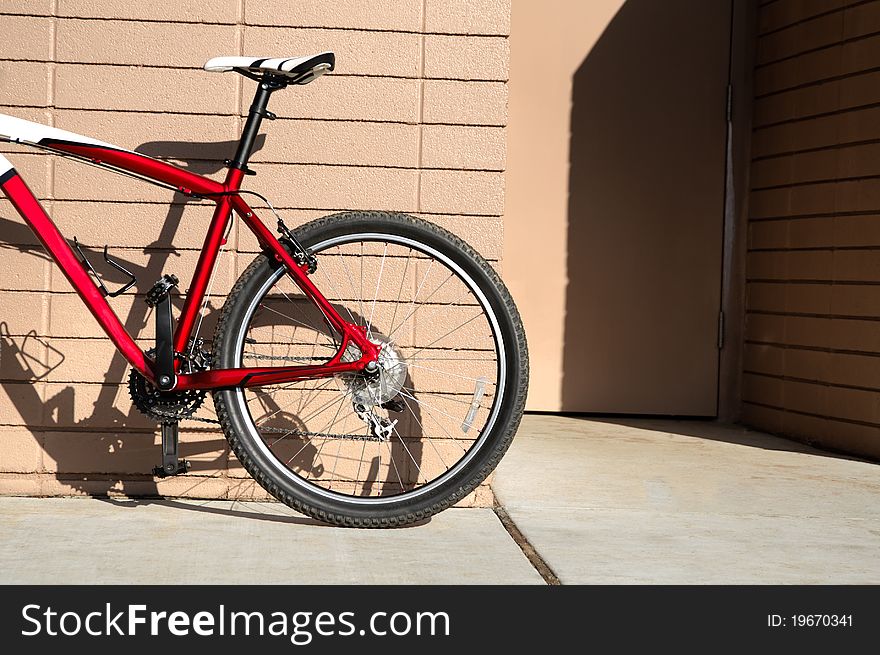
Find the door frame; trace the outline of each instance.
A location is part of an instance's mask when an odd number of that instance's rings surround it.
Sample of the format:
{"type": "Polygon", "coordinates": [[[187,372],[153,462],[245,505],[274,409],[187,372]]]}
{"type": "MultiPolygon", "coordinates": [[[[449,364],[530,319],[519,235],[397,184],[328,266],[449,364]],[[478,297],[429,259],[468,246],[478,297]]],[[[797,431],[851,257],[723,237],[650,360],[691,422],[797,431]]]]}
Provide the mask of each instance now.
{"type": "Polygon", "coordinates": [[[718,402],[716,406],[716,420],[727,422],[737,421],[740,417],[743,344],[745,324],[745,273],[748,227],[748,201],[753,98],[753,77],[757,28],[757,0],[732,0],[732,9],[728,83],[730,91],[726,153],[720,310],[724,317],[719,326],[718,402]]]}

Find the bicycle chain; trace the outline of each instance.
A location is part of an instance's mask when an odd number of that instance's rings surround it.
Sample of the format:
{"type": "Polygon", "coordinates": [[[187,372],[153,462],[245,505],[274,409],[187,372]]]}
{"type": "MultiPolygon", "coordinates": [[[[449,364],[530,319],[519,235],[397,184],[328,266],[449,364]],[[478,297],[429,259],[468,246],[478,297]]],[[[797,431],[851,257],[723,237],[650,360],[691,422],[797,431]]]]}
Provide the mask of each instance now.
{"type": "Polygon", "coordinates": [[[276,360],[302,362],[312,362],[314,361],[325,362],[329,359],[325,357],[304,357],[284,356],[266,355],[246,352],[243,354],[252,359],[265,360],[276,360]]]}
{"type": "MultiPolygon", "coordinates": [[[[332,438],[359,441],[383,441],[379,438],[371,435],[360,435],[337,433],[313,432],[270,427],[261,427],[257,429],[263,433],[273,433],[297,436],[332,438]]],[[[222,424],[219,420],[202,417],[190,416],[184,416],[160,410],[154,408],[151,412],[155,415],[176,421],[187,420],[209,424],[222,424]]]]}
{"type": "Polygon", "coordinates": [[[263,428],[258,428],[260,432],[273,433],[281,433],[296,436],[314,436],[326,438],[331,438],[358,441],[384,441],[372,435],[362,435],[318,432],[314,432],[294,430],[293,431],[282,428],[277,428],[265,427],[263,428]]]}

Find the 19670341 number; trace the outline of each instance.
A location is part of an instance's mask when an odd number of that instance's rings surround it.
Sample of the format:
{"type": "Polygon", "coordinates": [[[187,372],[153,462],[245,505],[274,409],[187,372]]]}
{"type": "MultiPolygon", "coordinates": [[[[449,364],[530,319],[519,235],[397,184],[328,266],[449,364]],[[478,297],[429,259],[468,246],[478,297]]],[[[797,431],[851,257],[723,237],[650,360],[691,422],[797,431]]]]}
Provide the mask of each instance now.
{"type": "Polygon", "coordinates": [[[795,614],[790,617],[793,627],[852,627],[853,619],[851,614],[838,615],[830,614],[795,614]]]}

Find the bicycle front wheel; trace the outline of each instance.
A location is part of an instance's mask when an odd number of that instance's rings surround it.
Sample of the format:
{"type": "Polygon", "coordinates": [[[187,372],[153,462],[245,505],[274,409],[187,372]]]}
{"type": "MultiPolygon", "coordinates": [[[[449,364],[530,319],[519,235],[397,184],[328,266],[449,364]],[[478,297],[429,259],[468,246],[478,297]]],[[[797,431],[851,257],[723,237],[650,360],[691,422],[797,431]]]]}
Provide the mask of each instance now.
{"type": "MultiPolygon", "coordinates": [[[[464,241],[431,223],[405,215],[374,212],[336,214],[297,228],[295,236],[318,256],[318,266],[312,280],[345,319],[366,327],[368,338],[381,347],[378,376],[354,374],[246,389],[221,390],[213,393],[219,418],[232,449],[246,470],[272,495],[301,512],[330,523],[363,527],[395,527],[425,518],[454,504],[485,480],[509,446],[523,413],[528,377],[528,361],[524,331],[512,299],[494,269],[464,241]]],[[[317,364],[328,361],[339,350],[340,336],[276,262],[261,254],[241,275],[225,304],[214,336],[215,367],[317,364]]]]}

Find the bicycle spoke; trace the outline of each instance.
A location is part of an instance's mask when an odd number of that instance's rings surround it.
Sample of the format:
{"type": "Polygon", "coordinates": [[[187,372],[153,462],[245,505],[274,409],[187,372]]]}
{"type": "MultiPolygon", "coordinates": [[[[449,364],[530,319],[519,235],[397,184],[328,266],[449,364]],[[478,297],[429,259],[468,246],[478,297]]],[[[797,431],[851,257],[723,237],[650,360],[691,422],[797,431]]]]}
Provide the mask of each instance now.
{"type": "Polygon", "coordinates": [[[314,411],[306,417],[300,419],[305,425],[310,420],[321,414],[327,408],[335,402],[344,402],[346,398],[346,395],[341,398],[332,398],[328,401],[321,405],[318,409],[314,411]]]}
{"type": "Polygon", "coordinates": [[[408,362],[413,361],[440,361],[467,362],[467,363],[474,362],[497,362],[497,358],[461,358],[439,357],[404,357],[403,359],[408,362]]]}
{"type": "Polygon", "coordinates": [[[401,390],[401,395],[409,398],[415,402],[418,403],[420,407],[424,407],[435,411],[453,420],[454,421],[458,421],[459,419],[423,401],[417,399],[416,397],[401,390]]]}
{"type": "MultiPolygon", "coordinates": [[[[436,260],[432,259],[424,276],[418,287],[411,303],[411,309],[414,308],[422,288],[427,280],[435,261],[436,260]]],[[[390,331],[387,337],[389,340],[396,330],[399,329],[412,314],[412,311],[397,327],[390,331]]]]}
{"type": "Polygon", "coordinates": [[[405,487],[405,486],[402,480],[389,442],[385,442],[387,448],[389,452],[389,459],[393,467],[400,486],[402,491],[405,487]]]}
{"type": "MultiPolygon", "coordinates": [[[[454,277],[454,274],[450,273],[448,277],[423,300],[423,303],[427,303],[448,281],[454,277]]],[[[420,306],[412,310],[410,314],[405,317],[396,329],[398,329],[404,325],[411,317],[415,315],[422,306],[420,306]]],[[[470,293],[466,291],[459,299],[470,293]]],[[[454,301],[440,306],[447,306],[456,301],[454,301]]],[[[393,334],[393,331],[388,336],[389,339],[393,334]]]]}
{"type": "Polygon", "coordinates": [[[410,263],[412,250],[410,249],[406,259],[404,271],[400,282],[392,316],[389,325],[389,333],[393,333],[397,314],[397,310],[399,306],[403,288],[406,281],[410,263]]]}
{"type": "MultiPolygon", "coordinates": [[[[396,427],[393,427],[392,430],[397,436],[402,446],[409,456],[413,463],[416,467],[418,474],[424,476],[422,472],[421,468],[416,460],[413,456],[406,444],[403,438],[400,434],[396,427]]],[[[417,480],[418,483],[418,477],[417,480]]]]}
{"type": "MultiPolygon", "coordinates": [[[[495,383],[487,381],[483,378],[476,378],[452,373],[438,369],[414,364],[404,364],[408,368],[416,368],[439,373],[451,377],[477,382],[483,381],[486,384],[490,384],[494,386],[495,383]]],[[[404,365],[403,363],[398,365],[404,365]]]]}
{"type": "Polygon", "coordinates": [[[367,323],[367,329],[369,337],[372,338],[372,326],[375,313],[375,309],[383,271],[384,271],[385,260],[387,253],[387,245],[386,243],[383,253],[379,274],[378,276],[371,309],[370,317],[367,323]]]}
{"type": "MultiPolygon", "coordinates": [[[[307,318],[305,312],[299,305],[292,300],[284,290],[279,288],[279,292],[298,310],[305,320],[307,318]]],[[[327,319],[322,310],[322,317],[326,323],[327,319]]],[[[321,334],[316,328],[312,327],[316,334],[321,334]]],[[[331,343],[335,346],[335,340],[332,340],[329,335],[327,338],[331,339],[331,343]]],[[[283,278],[288,280],[292,284],[294,283],[288,278],[283,278]]]]}
{"type": "Polygon", "coordinates": [[[315,331],[315,328],[292,317],[279,311],[260,303],[260,306],[268,311],[287,319],[304,327],[311,331],[315,331]]]}
{"type": "Polygon", "coordinates": [[[276,445],[279,442],[285,439],[296,431],[295,428],[284,433],[269,445],[270,449],[276,445]]]}
{"type": "MultiPolygon", "coordinates": [[[[264,423],[269,419],[281,412],[288,407],[298,401],[294,400],[280,407],[271,414],[267,416],[263,417],[255,423],[258,427],[264,423]]],[[[327,381],[321,386],[316,389],[322,389],[327,387],[332,381],[331,379],[327,381]]],[[[304,409],[301,405],[300,410],[304,409]]]]}
{"type": "Polygon", "coordinates": [[[359,308],[359,313],[362,322],[364,318],[363,304],[362,306],[364,276],[363,272],[364,254],[364,242],[360,241],[360,255],[359,259],[360,273],[360,284],[358,296],[359,308]]]}
{"type": "MultiPolygon", "coordinates": [[[[429,406],[425,405],[425,409],[428,410],[428,416],[438,425],[449,438],[449,440],[455,443],[460,447],[464,453],[468,451],[459,443],[461,440],[451,435],[444,425],[433,415],[433,411],[429,406]]],[[[422,403],[410,395],[411,399],[422,407],[422,403]]],[[[404,401],[409,408],[409,405],[404,397],[404,401]]],[[[411,406],[410,411],[412,412],[411,406]]],[[[416,419],[417,423],[418,419],[416,419]]]]}
{"type": "MultiPolygon", "coordinates": [[[[423,434],[427,433],[422,423],[418,418],[406,398],[404,398],[404,402],[418,425],[423,434]]],[[[447,471],[450,467],[446,463],[442,455],[432,439],[428,438],[427,440],[431,445],[446,468],[447,471]]],[[[455,443],[461,448],[463,452],[467,451],[446,431],[444,427],[440,426],[455,443]]]]}
{"type": "Polygon", "coordinates": [[[475,320],[483,315],[482,313],[478,313],[478,314],[456,327],[451,330],[442,336],[436,339],[427,345],[416,350],[414,354],[419,353],[449,336],[458,330],[464,327],[475,320]]]}
{"type": "MultiPolygon", "coordinates": [[[[343,296],[339,294],[335,287],[332,283],[330,276],[321,267],[320,271],[321,270],[323,274],[323,278],[327,281],[327,285],[334,297],[338,298],[339,302],[342,303],[343,301],[343,296]]],[[[356,324],[359,323],[355,319],[351,311],[347,306],[343,304],[343,307],[349,316],[351,320],[351,322],[356,324]]]]}
{"type": "MultiPolygon", "coordinates": [[[[357,293],[352,276],[350,272],[344,256],[340,256],[340,260],[352,290],[353,295],[357,293]]],[[[348,311],[353,323],[358,324],[361,323],[355,319],[351,311],[348,311]]],[[[363,316],[362,305],[360,311],[360,316],[363,316]]],[[[362,296],[362,294],[358,296],[359,300],[362,296]]],[[[340,300],[342,297],[340,295],[340,300]]]]}
{"type": "MultiPolygon", "coordinates": [[[[272,392],[273,394],[281,391],[297,389],[297,385],[313,383],[318,380],[308,379],[306,380],[299,380],[289,383],[282,387],[280,387],[272,392]]],[[[255,400],[259,400],[267,396],[272,397],[265,390],[272,387],[263,387],[258,390],[255,396],[247,400],[248,404],[255,400]]],[[[309,388],[303,387],[304,391],[309,388]]]]}
{"type": "Polygon", "coordinates": [[[356,484],[359,480],[360,476],[360,472],[363,462],[363,456],[365,452],[366,448],[366,440],[363,441],[361,456],[358,465],[358,469],[354,481],[356,484]]]}
{"type": "Polygon", "coordinates": [[[400,389],[413,393],[417,393],[421,395],[428,395],[470,406],[472,404],[472,400],[466,400],[464,396],[461,398],[452,398],[448,393],[427,391],[423,390],[417,390],[404,386],[400,389]]]}
{"type": "Polygon", "coordinates": [[[381,457],[381,442],[378,442],[377,447],[377,454],[378,460],[376,478],[376,486],[378,493],[378,495],[382,495],[382,489],[378,481],[381,473],[382,460],[381,457]]]}
{"type": "MultiPolygon", "coordinates": [[[[329,440],[329,438],[323,437],[321,443],[315,455],[314,460],[317,463],[320,459],[321,453],[324,447],[329,440]]],[[[306,475],[307,479],[313,470],[311,468],[306,475]]]]}
{"type": "Polygon", "coordinates": [[[286,464],[290,464],[290,462],[294,460],[307,446],[311,444],[311,436],[296,453],[287,460],[286,464]]]}

